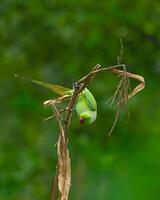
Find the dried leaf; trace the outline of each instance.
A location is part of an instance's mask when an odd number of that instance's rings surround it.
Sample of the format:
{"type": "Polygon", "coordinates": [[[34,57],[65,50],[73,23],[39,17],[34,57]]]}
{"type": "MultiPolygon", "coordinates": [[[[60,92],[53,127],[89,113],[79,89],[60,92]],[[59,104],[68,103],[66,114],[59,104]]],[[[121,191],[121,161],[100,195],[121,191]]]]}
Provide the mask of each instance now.
{"type": "Polygon", "coordinates": [[[63,135],[62,133],[59,137],[58,143],[57,146],[58,164],[58,186],[60,194],[59,200],[67,200],[69,195],[69,191],[71,182],[71,178],[70,161],[69,152],[67,148],[66,141],[64,144],[63,135]]]}

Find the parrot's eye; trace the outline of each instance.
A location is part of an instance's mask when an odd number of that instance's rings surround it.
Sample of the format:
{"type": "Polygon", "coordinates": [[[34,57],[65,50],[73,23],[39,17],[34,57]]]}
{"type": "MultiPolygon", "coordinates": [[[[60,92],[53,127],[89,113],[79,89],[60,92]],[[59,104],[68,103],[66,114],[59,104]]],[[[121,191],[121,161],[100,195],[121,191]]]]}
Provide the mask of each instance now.
{"type": "Polygon", "coordinates": [[[83,124],[84,122],[84,120],[81,116],[79,122],[80,120],[80,124],[83,124]]]}

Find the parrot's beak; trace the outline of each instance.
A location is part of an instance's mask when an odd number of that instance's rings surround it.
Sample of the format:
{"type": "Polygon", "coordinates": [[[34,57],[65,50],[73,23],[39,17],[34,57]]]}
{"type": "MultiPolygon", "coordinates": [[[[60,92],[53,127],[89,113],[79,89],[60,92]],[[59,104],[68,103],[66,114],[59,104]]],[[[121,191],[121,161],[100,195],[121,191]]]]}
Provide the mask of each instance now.
{"type": "Polygon", "coordinates": [[[84,118],[80,117],[80,121],[79,119],[80,124],[84,124],[84,118]]]}

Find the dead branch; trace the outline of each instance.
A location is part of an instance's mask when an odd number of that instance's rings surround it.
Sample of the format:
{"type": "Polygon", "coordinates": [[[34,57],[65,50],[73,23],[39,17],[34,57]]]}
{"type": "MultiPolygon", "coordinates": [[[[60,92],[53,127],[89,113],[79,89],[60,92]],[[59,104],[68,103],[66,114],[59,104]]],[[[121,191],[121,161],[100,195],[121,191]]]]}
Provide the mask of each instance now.
{"type": "Polygon", "coordinates": [[[67,135],[72,115],[72,111],[75,107],[76,101],[80,94],[88,85],[94,78],[98,73],[102,72],[109,71],[120,76],[120,81],[118,85],[115,93],[112,97],[112,103],[117,97],[117,110],[115,119],[111,129],[110,134],[112,132],[117,122],[120,110],[122,104],[124,105],[129,101],[127,100],[137,93],[141,91],[145,86],[145,82],[143,77],[138,75],[127,72],[126,68],[124,64],[119,64],[106,68],[102,68],[98,63],[87,75],[83,77],[78,81],[74,83],[74,91],[72,95],[65,95],[56,99],[48,100],[44,102],[44,105],[48,105],[52,107],[54,111],[54,115],[58,123],[59,127],[59,136],[57,144],[57,150],[58,162],[54,179],[52,185],[51,196],[51,200],[56,200],[56,192],[58,188],[58,192],[59,200],[68,200],[69,192],[71,184],[71,175],[70,162],[69,151],[67,147],[68,139],[67,135]],[[140,84],[136,87],[128,94],[129,82],[128,78],[132,78],[140,81],[140,84]],[[67,107],[63,109],[58,109],[55,105],[67,100],[69,100],[67,107]],[[65,117],[61,115],[62,112],[66,112],[65,117]],[[116,69],[118,68],[122,68],[122,70],[116,69]]]}

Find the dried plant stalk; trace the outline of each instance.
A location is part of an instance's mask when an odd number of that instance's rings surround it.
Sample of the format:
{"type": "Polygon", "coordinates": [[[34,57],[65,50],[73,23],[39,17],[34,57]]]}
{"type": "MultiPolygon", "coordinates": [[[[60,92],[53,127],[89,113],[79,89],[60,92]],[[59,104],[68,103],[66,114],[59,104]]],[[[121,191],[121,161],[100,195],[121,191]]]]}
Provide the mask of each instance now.
{"type": "Polygon", "coordinates": [[[57,120],[59,127],[59,136],[57,144],[57,152],[58,160],[57,167],[55,175],[52,186],[51,195],[51,200],[56,200],[56,192],[58,188],[58,194],[59,200],[68,200],[69,192],[71,184],[71,167],[69,153],[67,146],[68,141],[67,136],[68,130],[70,123],[72,115],[72,110],[74,109],[77,99],[80,94],[94,78],[99,72],[110,71],[115,74],[118,74],[121,78],[118,86],[115,93],[112,98],[112,103],[117,97],[117,111],[115,119],[109,134],[112,132],[118,119],[119,113],[122,105],[126,105],[129,99],[137,93],[141,91],[145,86],[145,82],[143,77],[138,75],[127,72],[126,68],[124,64],[120,64],[106,68],[102,68],[98,63],[89,73],[74,84],[74,93],[71,95],[66,95],[62,97],[58,97],[57,99],[48,100],[44,102],[44,105],[51,105],[54,111],[54,115],[57,120]],[[140,84],[129,93],[128,91],[129,85],[129,77],[140,81],[140,84]],[[69,99],[69,103],[66,108],[62,109],[57,109],[56,105],[69,99]],[[62,112],[66,112],[64,119],[61,114],[62,112]],[[123,70],[119,70],[120,66],[123,70]]]}

